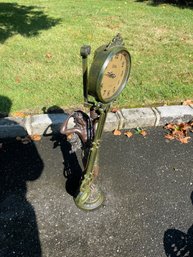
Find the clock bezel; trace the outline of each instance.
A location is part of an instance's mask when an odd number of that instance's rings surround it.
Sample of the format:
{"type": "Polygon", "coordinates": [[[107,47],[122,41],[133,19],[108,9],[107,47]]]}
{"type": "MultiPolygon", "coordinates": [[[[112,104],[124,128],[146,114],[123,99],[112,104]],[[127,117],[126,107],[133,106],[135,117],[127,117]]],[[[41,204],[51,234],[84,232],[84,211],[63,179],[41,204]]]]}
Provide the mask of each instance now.
{"type": "Polygon", "coordinates": [[[101,46],[96,50],[93,62],[90,69],[88,80],[88,94],[93,96],[96,100],[102,103],[109,103],[115,100],[120,94],[125,87],[128,81],[130,75],[131,65],[131,58],[130,54],[126,48],[122,46],[116,46],[106,50],[106,46],[101,46]],[[101,94],[101,82],[104,75],[105,70],[109,63],[112,59],[113,56],[121,52],[126,51],[128,58],[128,70],[127,74],[126,74],[123,82],[119,87],[115,94],[113,94],[110,98],[106,98],[104,99],[101,94]]]}

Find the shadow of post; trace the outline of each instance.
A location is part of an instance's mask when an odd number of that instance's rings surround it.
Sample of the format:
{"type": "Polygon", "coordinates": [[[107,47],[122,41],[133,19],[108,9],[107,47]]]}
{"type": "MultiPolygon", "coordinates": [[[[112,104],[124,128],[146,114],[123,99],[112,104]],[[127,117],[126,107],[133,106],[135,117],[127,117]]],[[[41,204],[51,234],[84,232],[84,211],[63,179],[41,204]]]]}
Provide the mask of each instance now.
{"type": "MultiPolygon", "coordinates": [[[[38,226],[37,226],[35,210],[26,197],[27,189],[27,181],[33,181],[39,178],[43,169],[43,163],[33,142],[28,142],[25,144],[21,141],[11,140],[0,138],[0,256],[5,257],[18,257],[22,256],[31,257],[41,257],[41,246],[39,238],[38,226]]],[[[0,95],[0,102],[3,102],[7,112],[11,107],[11,101],[6,97],[0,95]]],[[[4,118],[0,118],[0,123],[6,119],[4,118]]],[[[21,127],[20,130],[25,129],[21,127]]]]}
{"type": "MultiPolygon", "coordinates": [[[[63,174],[66,179],[66,184],[65,186],[67,193],[74,197],[76,197],[79,192],[80,185],[82,176],[82,168],[81,168],[79,160],[76,153],[75,152],[71,153],[72,148],[71,144],[67,140],[66,136],[59,133],[55,133],[56,129],[52,124],[50,128],[51,133],[49,134],[45,133],[45,135],[51,136],[51,141],[53,141],[53,148],[60,147],[60,148],[63,158],[64,171],[63,174]]],[[[64,110],[57,106],[51,106],[53,107],[49,107],[46,111],[46,108],[43,109],[44,113],[48,115],[51,121],[53,118],[52,114],[57,113],[59,113],[68,114],[64,112],[64,110]]]]}
{"type": "MultiPolygon", "coordinates": [[[[193,257],[193,225],[188,229],[187,233],[185,233],[179,230],[175,229],[169,229],[165,232],[164,237],[164,246],[165,252],[168,257],[193,257]]],[[[192,205],[193,203],[193,193],[192,191],[191,197],[192,205]]]]}
{"type": "Polygon", "coordinates": [[[16,3],[9,3],[3,2],[5,3],[0,3],[0,43],[4,43],[6,40],[14,35],[19,34],[23,36],[28,37],[37,36],[40,32],[42,30],[46,30],[56,25],[60,22],[60,19],[56,19],[49,17],[42,11],[40,7],[34,6],[30,6],[20,5],[16,3]]]}

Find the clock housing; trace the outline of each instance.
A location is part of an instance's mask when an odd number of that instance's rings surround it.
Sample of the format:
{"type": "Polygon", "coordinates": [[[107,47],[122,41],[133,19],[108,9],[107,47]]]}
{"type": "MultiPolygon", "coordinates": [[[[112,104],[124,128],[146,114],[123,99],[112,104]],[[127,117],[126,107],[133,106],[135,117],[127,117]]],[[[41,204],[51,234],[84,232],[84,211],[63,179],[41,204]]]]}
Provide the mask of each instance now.
{"type": "Polygon", "coordinates": [[[131,59],[130,55],[128,51],[125,47],[121,45],[117,45],[110,47],[105,45],[98,48],[95,52],[94,59],[92,64],[90,70],[88,78],[88,94],[93,96],[96,100],[102,103],[107,103],[111,102],[117,98],[122,91],[126,85],[130,74],[131,63],[131,59]]]}

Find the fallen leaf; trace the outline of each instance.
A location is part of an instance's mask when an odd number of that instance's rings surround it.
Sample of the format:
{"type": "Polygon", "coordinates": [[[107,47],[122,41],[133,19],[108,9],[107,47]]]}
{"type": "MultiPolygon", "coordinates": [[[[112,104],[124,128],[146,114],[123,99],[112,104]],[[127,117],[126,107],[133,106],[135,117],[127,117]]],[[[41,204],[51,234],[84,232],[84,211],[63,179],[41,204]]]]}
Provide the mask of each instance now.
{"type": "Polygon", "coordinates": [[[133,133],[129,131],[128,131],[123,134],[129,138],[133,136],[133,133]]]}
{"type": "Polygon", "coordinates": [[[118,108],[113,108],[111,111],[112,113],[116,113],[118,110],[118,108]]]}
{"type": "Polygon", "coordinates": [[[191,121],[186,123],[184,122],[183,122],[179,124],[175,124],[171,123],[172,124],[167,124],[164,128],[168,129],[171,132],[165,136],[165,138],[171,140],[175,139],[179,141],[184,144],[187,144],[189,141],[190,137],[188,135],[189,132],[193,131],[193,122],[191,121]]]}
{"type": "Polygon", "coordinates": [[[17,76],[15,79],[16,83],[20,83],[21,81],[20,77],[17,76]]]}
{"type": "Polygon", "coordinates": [[[174,138],[175,137],[170,134],[166,134],[164,137],[169,140],[173,140],[174,138]]]}
{"type": "Polygon", "coordinates": [[[51,58],[52,56],[52,54],[51,53],[47,53],[46,56],[46,58],[51,58]]]}
{"type": "Polygon", "coordinates": [[[169,130],[174,129],[175,129],[175,127],[176,125],[172,123],[168,123],[170,124],[166,124],[164,127],[164,128],[169,130]]]}
{"type": "Polygon", "coordinates": [[[179,126],[180,129],[184,131],[186,131],[190,129],[191,129],[191,125],[188,123],[180,123],[179,126]]]}
{"type": "Polygon", "coordinates": [[[145,130],[141,130],[141,133],[140,134],[145,137],[146,135],[147,137],[147,132],[145,130]]]}
{"type": "Polygon", "coordinates": [[[41,136],[37,134],[32,135],[30,136],[31,140],[36,141],[40,141],[41,140],[41,136]]]}
{"type": "Polygon", "coordinates": [[[121,135],[121,131],[116,129],[113,131],[113,133],[116,137],[117,136],[121,135]]]}
{"type": "Polygon", "coordinates": [[[193,100],[189,99],[188,99],[184,101],[183,104],[184,105],[192,105],[193,104],[193,100]]]}
{"type": "Polygon", "coordinates": [[[181,138],[177,139],[182,143],[185,144],[189,143],[187,142],[192,138],[190,137],[183,137],[185,138],[181,138]]]}
{"type": "Polygon", "coordinates": [[[182,41],[186,41],[188,39],[186,37],[182,37],[181,39],[182,41]]]}
{"type": "Polygon", "coordinates": [[[174,130],[172,133],[173,136],[178,137],[184,137],[184,132],[179,130],[174,130]]]}
{"type": "Polygon", "coordinates": [[[148,133],[144,130],[138,127],[135,129],[135,133],[138,134],[143,135],[145,137],[147,134],[148,133]]]}
{"type": "Polygon", "coordinates": [[[15,117],[16,117],[24,118],[28,115],[22,112],[15,112],[11,115],[15,117]]]}

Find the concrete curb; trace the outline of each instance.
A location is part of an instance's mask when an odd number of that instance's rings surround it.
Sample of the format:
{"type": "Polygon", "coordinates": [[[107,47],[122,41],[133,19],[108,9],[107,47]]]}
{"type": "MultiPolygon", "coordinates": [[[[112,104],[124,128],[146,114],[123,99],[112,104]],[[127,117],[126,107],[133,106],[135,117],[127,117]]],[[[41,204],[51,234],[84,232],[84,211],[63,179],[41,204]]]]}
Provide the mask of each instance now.
{"type": "MultiPolygon", "coordinates": [[[[145,128],[148,127],[162,126],[168,123],[174,123],[187,122],[193,119],[193,105],[187,106],[179,105],[174,106],[167,106],[148,108],[144,108],[122,109],[114,113],[108,113],[107,120],[105,126],[105,131],[112,131],[115,129],[129,129],[139,127],[145,128]]],[[[18,118],[8,117],[0,119],[0,138],[13,138],[18,136],[35,135],[35,134],[42,135],[59,132],[59,129],[62,123],[67,119],[68,115],[64,113],[65,114],[45,114],[29,116],[25,118],[18,118]]]]}

